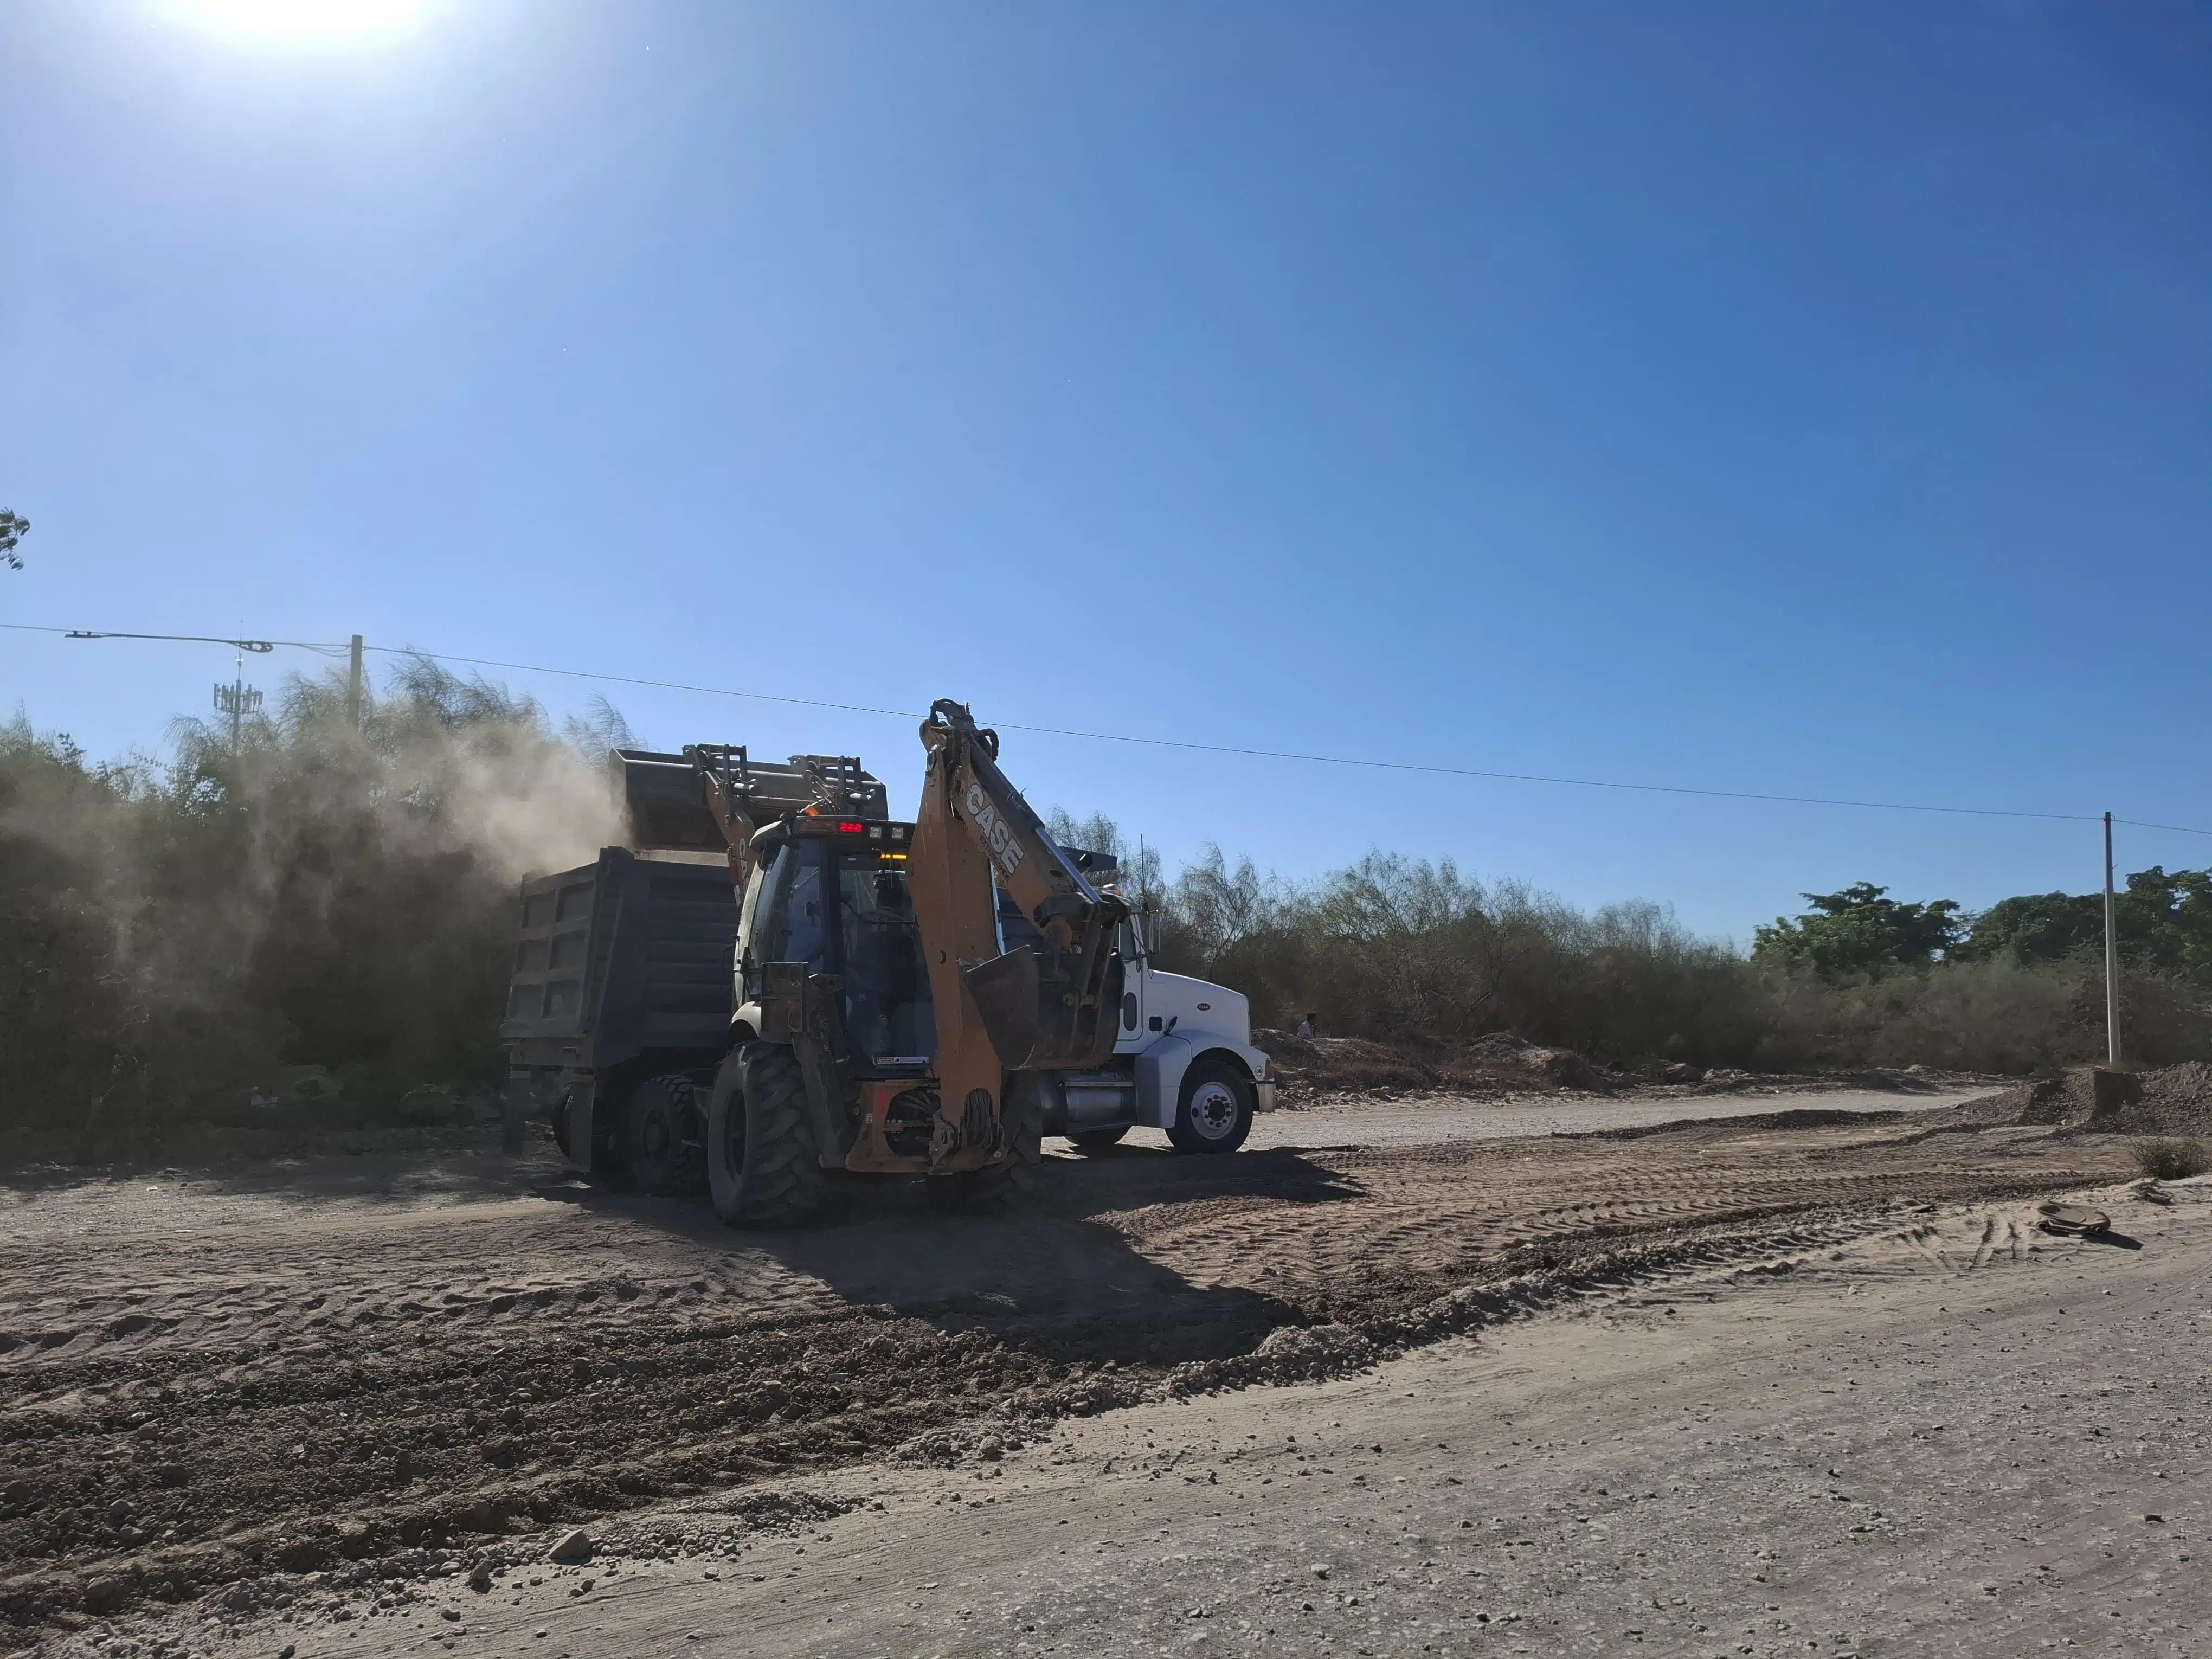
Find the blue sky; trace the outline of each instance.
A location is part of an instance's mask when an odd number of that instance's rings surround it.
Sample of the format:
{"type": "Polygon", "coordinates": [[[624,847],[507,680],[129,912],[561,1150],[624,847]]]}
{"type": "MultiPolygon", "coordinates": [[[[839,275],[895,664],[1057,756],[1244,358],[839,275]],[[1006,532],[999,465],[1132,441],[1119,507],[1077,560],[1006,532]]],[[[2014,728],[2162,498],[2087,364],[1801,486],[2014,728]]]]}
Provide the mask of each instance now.
{"type": "MultiPolygon", "coordinates": [[[[12,0],[0,9],[0,501],[33,520],[23,573],[0,573],[0,622],[374,642],[913,710],[948,694],[1005,721],[1626,781],[2091,813],[2212,828],[2204,711],[2212,689],[2212,19],[2185,4],[1587,5],[441,3],[350,38],[283,40],[215,18],[252,0],[12,0]]],[[[1036,801],[1110,812],[1177,858],[1208,841],[1304,877],[1384,847],[1535,883],[1584,904],[1641,895],[1739,939],[1796,895],[1863,878],[1971,903],[2099,878],[2093,826],[1817,809],[1401,775],[1010,735],[1006,763],[1036,801]]],[[[220,649],[0,635],[0,701],[103,753],[150,745],[229,668],[220,649]]],[[[860,753],[909,806],[921,754],[907,720],[607,687],[646,737],[860,753]]],[[[2212,838],[2124,830],[2122,866],[2212,862],[2212,838]]],[[[581,706],[588,684],[507,674],[557,710],[581,706]]]]}

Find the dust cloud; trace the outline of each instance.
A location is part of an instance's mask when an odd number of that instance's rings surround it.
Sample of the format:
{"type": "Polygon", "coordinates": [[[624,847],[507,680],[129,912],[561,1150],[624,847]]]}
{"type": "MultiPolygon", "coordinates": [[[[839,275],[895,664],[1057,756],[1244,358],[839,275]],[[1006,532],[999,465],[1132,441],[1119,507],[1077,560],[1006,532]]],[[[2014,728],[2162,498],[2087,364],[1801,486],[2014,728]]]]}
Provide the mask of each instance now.
{"type": "Polygon", "coordinates": [[[76,1127],[100,1141],[129,1121],[251,1097],[283,1067],[328,1067],[358,1107],[420,1083],[491,1087],[503,1073],[496,1034],[517,878],[587,860],[618,832],[619,811],[605,762],[605,741],[630,736],[611,709],[559,732],[534,701],[417,659],[399,665],[353,723],[338,676],[292,678],[233,745],[228,726],[177,721],[167,757],[94,763],[65,736],[36,733],[21,715],[0,729],[0,1130],[76,1127]]]}

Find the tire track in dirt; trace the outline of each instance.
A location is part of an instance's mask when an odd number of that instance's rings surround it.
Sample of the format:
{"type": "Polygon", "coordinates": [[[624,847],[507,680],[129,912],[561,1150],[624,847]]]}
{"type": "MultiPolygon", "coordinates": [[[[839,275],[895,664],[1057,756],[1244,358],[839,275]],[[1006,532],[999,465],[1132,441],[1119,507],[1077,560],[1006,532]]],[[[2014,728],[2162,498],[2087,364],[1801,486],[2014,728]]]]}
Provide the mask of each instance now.
{"type": "Polygon", "coordinates": [[[1052,1163],[1041,1208],[1017,1218],[943,1218],[878,1197],[839,1225],[772,1237],[726,1233],[685,1205],[591,1194],[543,1169],[472,1202],[430,1204],[319,1198],[310,1178],[278,1189],[204,1181],[137,1226],[128,1193],[88,1187],[12,1204],[0,1266],[0,1606],[21,1640],[46,1620],[253,1577],[548,1524],[893,1450],[937,1456],[1155,1394],[1301,1375],[1261,1348],[1282,1327],[1346,1327],[1334,1364],[1479,1324],[1544,1299],[1656,1273],[1711,1271],[1898,1229],[1899,1205],[1997,1201],[2111,1177],[2118,1151],[2030,1132],[1909,1144],[1848,1126],[1752,1133],[1722,1124],[1622,1142],[1557,1140],[1176,1158],[1141,1155],[1052,1163]]]}

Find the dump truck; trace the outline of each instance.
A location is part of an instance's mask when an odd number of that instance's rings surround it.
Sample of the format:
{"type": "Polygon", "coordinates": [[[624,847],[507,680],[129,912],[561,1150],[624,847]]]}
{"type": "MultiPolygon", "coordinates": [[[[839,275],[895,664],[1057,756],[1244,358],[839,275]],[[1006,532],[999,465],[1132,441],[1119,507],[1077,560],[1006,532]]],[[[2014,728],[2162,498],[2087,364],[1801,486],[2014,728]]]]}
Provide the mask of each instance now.
{"type": "Polygon", "coordinates": [[[955,703],[939,702],[922,731],[929,763],[918,820],[892,822],[881,786],[854,757],[797,757],[782,768],[752,761],[742,747],[697,744],[678,756],[628,750],[615,756],[634,843],[580,869],[526,882],[507,1026],[517,1094],[550,1118],[568,1156],[595,1174],[662,1191],[695,1188],[702,1164],[716,1210],[731,1221],[775,1224],[810,1214],[833,1173],[921,1176],[948,1200],[992,1203],[1018,1191],[1047,1133],[1096,1153],[1139,1126],[1160,1128],[1188,1152],[1234,1152],[1275,1096],[1267,1054],[1251,1046],[1247,1000],[1231,989],[1157,969],[1157,917],[1122,899],[1112,858],[1057,845],[996,766],[997,738],[955,703]],[[699,964],[719,951],[722,980],[710,994],[699,964]]]}
{"type": "MultiPolygon", "coordinates": [[[[704,1091],[732,1043],[733,947],[739,918],[723,837],[702,804],[699,773],[687,755],[624,748],[610,754],[611,784],[623,820],[624,844],[603,848],[595,863],[522,880],[502,1036],[510,1057],[509,1100],[526,1116],[550,1121],[563,1152],[581,1168],[607,1180],[665,1194],[695,1189],[702,1181],[704,1091]]],[[[852,757],[798,755],[787,765],[755,764],[751,770],[763,813],[794,812],[828,801],[871,822],[887,819],[885,789],[852,757]]]]}

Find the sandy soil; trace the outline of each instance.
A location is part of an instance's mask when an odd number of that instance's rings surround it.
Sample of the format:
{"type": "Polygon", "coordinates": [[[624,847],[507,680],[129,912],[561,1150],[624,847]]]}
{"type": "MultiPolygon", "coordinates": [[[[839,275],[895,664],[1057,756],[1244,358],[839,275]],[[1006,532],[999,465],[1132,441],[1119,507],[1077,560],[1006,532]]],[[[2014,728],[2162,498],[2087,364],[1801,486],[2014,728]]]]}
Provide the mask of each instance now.
{"type": "MultiPolygon", "coordinates": [[[[2174,1263],[2204,1268],[2200,1197],[2148,1213],[2141,1253],[2038,1239],[2016,1200],[2118,1177],[2124,1144],[2035,1129],[1920,1136],[1906,1119],[1790,1129],[1723,1122],[1626,1139],[1447,1140],[1182,1159],[1141,1148],[1053,1164],[1043,1203],[1018,1218],[943,1218],[893,1194],[863,1195],[836,1225],[767,1239],[726,1233],[691,1206],[596,1194],[546,1160],[368,1161],[12,1188],[0,1208],[0,1627],[66,1651],[403,1651],[636,1653],[689,1637],[730,1651],[1141,1651],[1252,1638],[1411,1652],[1413,1632],[1550,1652],[1613,1618],[1638,1547],[1670,1578],[1644,1639],[1739,1641],[1750,1546],[1781,1549],[1801,1522],[1882,1507],[1881,1542],[1969,1497],[1936,1454],[1972,1443],[2063,1464],[2057,1442],[2027,1446],[2011,1396],[2030,1368],[2071,1389],[2091,1355],[2037,1303],[1972,1328],[1912,1299],[1970,1269],[2027,1297],[2057,1263],[2166,1286],[2154,1298],[2097,1306],[2089,1342],[2136,1342],[2139,1375],[2162,1315],[2186,1374],[2098,1400],[2095,1451],[2169,1443],[2201,1459],[2205,1329],[2174,1263]],[[1784,1450],[1885,1443],[1887,1504],[1858,1466],[1818,1504],[1784,1450]],[[1926,1382],[1979,1403],[1971,1435],[1881,1440],[1926,1382]],[[575,1521],[603,1534],[590,1570],[531,1565],[575,1521]],[[1673,1437],[1690,1395],[1717,1423],[1717,1433],[1673,1437]]],[[[2051,1502],[2077,1548],[2085,1499],[1990,1490],[1954,1547],[2001,1540],[1999,1519],[2051,1502]]],[[[1843,1620],[1851,1582],[1832,1561],[1779,1619],[1843,1620]]]]}
{"type": "Polygon", "coordinates": [[[726,1498],[655,1508],[604,1527],[592,1564],[510,1568],[473,1592],[459,1574],[349,1599],[362,1617],[197,1624],[175,1634],[208,1650],[366,1656],[423,1652],[762,1655],[1288,1653],[2011,1655],[2043,1650],[2199,1654],[2212,1639],[2212,1419],[2211,1189],[2200,1182],[2170,1212],[2099,1194],[2133,1230],[2121,1245],[2048,1239],[2026,1206],[1946,1210],[1836,1250],[1785,1255],[1747,1271],[1673,1273],[1476,1339],[1455,1339],[1346,1380],[1151,1406],[1064,1425],[1050,1441],[950,1470],[874,1466],[756,1492],[750,1513],[726,1498]]]}
{"type": "MultiPolygon", "coordinates": [[[[1725,1094],[1698,1094],[1687,1090],[1647,1089],[1620,1097],[1557,1091],[1478,1099],[1454,1094],[1401,1096],[1380,1102],[1340,1098],[1302,1109],[1257,1116],[1249,1145],[1255,1148],[1338,1144],[1369,1146],[1417,1145],[1436,1141],[1594,1133],[1692,1121],[1707,1121],[1802,1109],[1864,1114],[1916,1112],[1954,1106],[2002,1092],[2002,1085],[1969,1088],[1807,1090],[1778,1085],[1762,1085],[1725,1094]]],[[[1129,1144],[1168,1145],[1164,1133],[1133,1133],[1129,1144]]]]}

